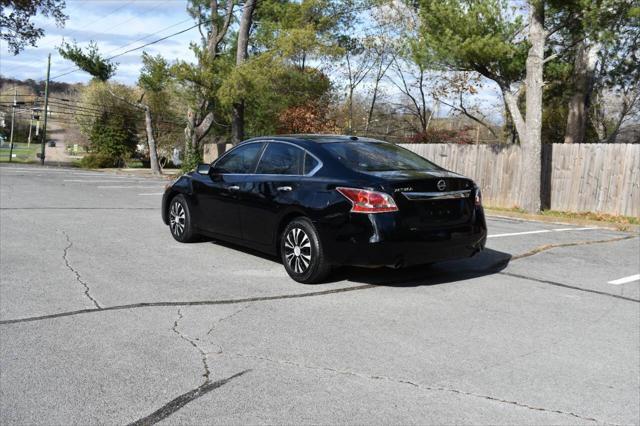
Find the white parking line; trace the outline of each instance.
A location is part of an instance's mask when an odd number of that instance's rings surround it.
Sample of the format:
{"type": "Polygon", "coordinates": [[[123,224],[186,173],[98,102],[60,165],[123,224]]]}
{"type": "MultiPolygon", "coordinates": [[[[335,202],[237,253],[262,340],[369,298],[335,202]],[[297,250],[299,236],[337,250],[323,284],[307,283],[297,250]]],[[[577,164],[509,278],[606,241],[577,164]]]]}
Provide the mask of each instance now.
{"type": "Polygon", "coordinates": [[[584,228],[562,228],[541,230],[527,231],[523,232],[509,233],[488,235],[487,239],[488,238],[495,238],[515,236],[533,234],[547,233],[556,232],[579,231],[591,230],[600,229],[596,227],[586,227],[584,228]]]}
{"type": "Polygon", "coordinates": [[[552,231],[550,230],[537,230],[533,231],[528,231],[524,232],[510,233],[498,234],[488,235],[487,238],[510,237],[509,236],[525,235],[530,234],[547,233],[552,231]]]}
{"type": "Polygon", "coordinates": [[[611,281],[608,282],[608,284],[616,285],[620,285],[636,281],[640,281],[640,274],[637,274],[625,277],[611,281]]]}
{"type": "Polygon", "coordinates": [[[163,195],[163,193],[141,193],[136,195],[140,196],[150,196],[163,195]]]}

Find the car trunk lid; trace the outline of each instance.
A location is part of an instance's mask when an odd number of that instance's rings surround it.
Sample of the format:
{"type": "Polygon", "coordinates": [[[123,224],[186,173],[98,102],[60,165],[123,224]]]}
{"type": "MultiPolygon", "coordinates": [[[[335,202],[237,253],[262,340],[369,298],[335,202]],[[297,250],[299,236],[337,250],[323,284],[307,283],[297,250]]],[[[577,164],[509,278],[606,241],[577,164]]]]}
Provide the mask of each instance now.
{"type": "Polygon", "coordinates": [[[394,171],[392,172],[376,172],[371,174],[384,179],[387,183],[387,189],[393,196],[398,206],[404,225],[413,231],[420,230],[426,230],[444,226],[456,226],[469,222],[472,218],[475,200],[474,185],[471,180],[455,173],[446,171],[394,171]]]}

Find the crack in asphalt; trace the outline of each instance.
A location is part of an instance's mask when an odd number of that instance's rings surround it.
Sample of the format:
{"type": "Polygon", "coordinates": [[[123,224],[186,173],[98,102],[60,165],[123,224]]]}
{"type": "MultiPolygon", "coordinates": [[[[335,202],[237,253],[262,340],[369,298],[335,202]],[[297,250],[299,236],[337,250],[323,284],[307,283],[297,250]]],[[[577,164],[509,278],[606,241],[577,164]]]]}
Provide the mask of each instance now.
{"type": "MultiPolygon", "coordinates": [[[[180,409],[188,403],[225,384],[229,381],[244,374],[251,370],[245,370],[230,377],[213,383],[210,380],[211,371],[208,361],[208,352],[203,349],[197,342],[199,338],[193,338],[182,332],[178,329],[180,321],[185,317],[178,308],[177,316],[171,329],[181,339],[187,342],[199,352],[204,368],[204,381],[199,387],[179,396],[151,414],[128,425],[133,426],[152,425],[168,417],[180,409]]],[[[221,318],[215,323],[216,325],[234,316],[251,305],[247,305],[231,314],[221,318]]],[[[207,333],[208,336],[215,327],[214,325],[207,333]]],[[[217,353],[222,354],[222,350],[217,353]]]]}
{"type": "MultiPolygon", "coordinates": [[[[155,307],[188,306],[202,306],[224,304],[234,304],[310,297],[375,288],[381,286],[376,284],[365,284],[357,286],[315,292],[237,299],[190,301],[145,302],[123,305],[117,305],[92,309],[83,309],[39,316],[5,320],[0,320],[0,325],[37,321],[77,315],[108,311],[155,307]]],[[[640,300],[595,290],[591,290],[556,282],[538,279],[512,273],[499,271],[499,268],[506,266],[509,262],[532,256],[551,249],[574,246],[607,243],[637,238],[636,234],[602,240],[592,240],[544,245],[537,247],[529,251],[494,263],[483,271],[497,273],[514,277],[572,289],[580,291],[593,293],[638,303],[640,300]]]]}
{"type": "MultiPolygon", "coordinates": [[[[557,248],[561,248],[615,242],[637,238],[637,235],[626,235],[628,236],[618,237],[602,240],[590,240],[573,242],[550,244],[539,246],[527,252],[511,257],[510,261],[518,260],[557,248]]],[[[598,290],[585,288],[563,283],[537,278],[515,273],[502,271],[497,271],[496,273],[503,275],[546,284],[574,290],[596,294],[634,302],[640,302],[640,300],[633,298],[598,290]]],[[[502,262],[498,262],[494,267],[500,267],[502,262]]]]}
{"type": "Polygon", "coordinates": [[[253,305],[249,304],[248,304],[243,307],[239,309],[231,314],[221,318],[216,321],[211,327],[206,334],[206,335],[210,335],[214,330],[220,323],[229,319],[233,317],[247,309],[253,305]]]}
{"type": "Polygon", "coordinates": [[[68,244],[65,248],[63,252],[63,259],[67,268],[75,274],[76,280],[85,288],[84,292],[85,296],[89,299],[98,310],[102,310],[103,308],[99,303],[90,293],[90,288],[87,282],[83,280],[79,272],[74,268],[71,265],[68,258],[68,253],[73,244],[68,234],[62,229],[62,233],[66,239],[68,244]]]}
{"type": "Polygon", "coordinates": [[[194,339],[183,333],[178,330],[179,321],[185,317],[182,314],[180,309],[178,309],[178,315],[171,330],[175,333],[182,339],[189,343],[192,346],[200,353],[202,361],[204,368],[204,373],[202,376],[204,377],[204,381],[203,386],[209,382],[211,372],[208,363],[208,354],[198,345],[194,339]]]}
{"type": "Polygon", "coordinates": [[[204,306],[217,305],[238,304],[252,302],[258,302],[302,298],[313,297],[362,290],[380,286],[370,284],[313,292],[282,295],[235,299],[192,301],[145,302],[125,305],[119,305],[103,307],[99,309],[94,308],[63,312],[55,314],[51,314],[17,319],[1,320],[0,325],[28,322],[92,313],[141,308],[162,307],[204,306]]]}
{"type": "Polygon", "coordinates": [[[149,426],[157,423],[168,417],[189,403],[226,384],[230,381],[243,375],[252,370],[248,369],[221,380],[213,382],[207,381],[200,386],[177,397],[149,415],[130,423],[128,426],[149,426]]]}
{"type": "Polygon", "coordinates": [[[498,274],[504,275],[512,277],[526,280],[560,287],[585,292],[597,294],[614,298],[640,303],[640,299],[633,298],[597,290],[584,288],[567,284],[556,282],[550,280],[540,279],[514,273],[499,271],[498,274]]]}
{"type": "Polygon", "coordinates": [[[626,235],[628,236],[617,237],[601,240],[586,240],[574,242],[560,243],[549,244],[538,246],[531,250],[521,254],[512,257],[511,260],[517,260],[535,255],[552,249],[559,248],[588,245],[605,243],[621,241],[626,240],[633,239],[638,237],[638,235],[626,235]]]}
{"type": "Polygon", "coordinates": [[[230,357],[237,357],[255,359],[273,363],[318,371],[325,371],[337,374],[352,376],[369,380],[382,380],[400,384],[412,386],[417,388],[435,392],[445,392],[507,404],[531,410],[570,416],[581,420],[611,425],[613,423],[608,423],[594,418],[568,411],[534,406],[524,403],[516,401],[504,399],[498,397],[470,392],[458,389],[439,386],[433,386],[427,385],[414,381],[379,375],[372,375],[354,371],[344,370],[328,367],[306,365],[291,361],[274,359],[262,356],[235,353],[226,355],[230,357]]]}

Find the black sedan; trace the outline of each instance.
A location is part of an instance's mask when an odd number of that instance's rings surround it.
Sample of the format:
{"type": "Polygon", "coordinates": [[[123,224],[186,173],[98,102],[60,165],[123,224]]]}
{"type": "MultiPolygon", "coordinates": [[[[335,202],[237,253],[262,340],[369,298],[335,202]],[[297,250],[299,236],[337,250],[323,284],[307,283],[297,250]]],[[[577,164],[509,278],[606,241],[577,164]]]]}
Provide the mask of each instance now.
{"type": "Polygon", "coordinates": [[[312,283],[324,280],[334,265],[376,266],[400,267],[472,256],[484,248],[487,232],[480,191],[472,180],[446,170],[404,148],[382,141],[351,136],[311,135],[293,135],[255,138],[245,141],[226,153],[210,165],[205,164],[179,178],[165,190],[162,202],[162,217],[177,242],[190,242],[203,235],[223,240],[280,256],[287,272],[297,282],[312,283]]]}

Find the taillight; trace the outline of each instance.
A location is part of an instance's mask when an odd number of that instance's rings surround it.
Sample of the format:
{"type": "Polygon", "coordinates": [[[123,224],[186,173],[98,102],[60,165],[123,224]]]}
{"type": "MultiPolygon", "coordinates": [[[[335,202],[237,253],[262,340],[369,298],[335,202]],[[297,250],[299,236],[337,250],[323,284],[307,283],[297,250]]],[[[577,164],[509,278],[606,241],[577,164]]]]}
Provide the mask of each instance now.
{"type": "Polygon", "coordinates": [[[482,197],[481,192],[479,188],[476,188],[475,191],[475,205],[479,207],[482,205],[482,197]]]}
{"type": "Polygon", "coordinates": [[[392,197],[387,193],[361,189],[343,187],[339,187],[335,189],[349,200],[352,204],[351,212],[358,213],[378,213],[398,211],[398,207],[392,197]]]}

